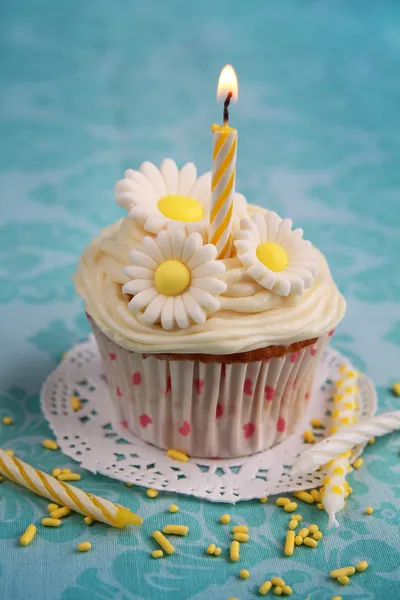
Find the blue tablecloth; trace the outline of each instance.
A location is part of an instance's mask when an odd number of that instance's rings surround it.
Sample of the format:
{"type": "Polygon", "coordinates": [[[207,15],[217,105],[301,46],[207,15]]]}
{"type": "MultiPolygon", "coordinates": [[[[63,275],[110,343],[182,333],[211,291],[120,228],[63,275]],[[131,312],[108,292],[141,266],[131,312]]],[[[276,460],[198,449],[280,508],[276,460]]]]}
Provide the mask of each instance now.
{"type": "MultiPolygon", "coordinates": [[[[229,61],[237,68],[240,85],[239,103],[232,108],[232,123],[239,128],[237,187],[251,200],[292,218],[327,255],[337,282],[348,299],[348,313],[332,342],[376,381],[381,411],[400,406],[387,388],[400,374],[399,196],[400,192],[400,5],[396,2],[295,1],[291,3],[256,1],[148,2],[92,0],[14,0],[0,7],[0,321],[1,325],[0,416],[12,415],[14,426],[0,425],[0,446],[12,448],[22,458],[47,471],[61,464],[80,469],[58,453],[45,450],[40,441],[51,434],[39,410],[39,387],[66,349],[87,335],[87,325],[70,279],[80,252],[101,227],[123,215],[113,201],[113,185],[126,167],[137,167],[145,158],[158,163],[167,155],[181,162],[194,159],[201,172],[210,168],[210,125],[221,118],[214,94],[220,68],[229,61]]],[[[88,529],[79,516],[70,516],[58,530],[39,527],[35,541],[25,549],[17,541],[28,522],[40,523],[47,502],[7,482],[0,483],[0,597],[5,600],[201,600],[252,599],[262,581],[274,574],[283,576],[294,589],[294,599],[327,600],[338,593],[348,600],[400,598],[400,493],[398,439],[394,434],[367,448],[364,467],[349,477],[355,492],[341,518],[341,529],[327,532],[318,550],[301,549],[289,560],[281,554],[287,516],[271,502],[263,505],[255,501],[227,507],[165,493],[151,501],[139,487],[129,489],[115,481],[83,472],[81,486],[133,508],[145,518],[145,524],[133,533],[97,524],[88,529]],[[151,560],[151,531],[169,520],[166,510],[171,501],[180,505],[181,521],[190,526],[190,536],[178,543],[179,551],[169,559],[151,560]],[[249,527],[252,541],[243,547],[240,564],[206,556],[203,549],[213,540],[226,549],[228,535],[217,519],[225,511],[249,527]],[[328,578],[329,569],[367,558],[371,566],[345,589],[328,578]],[[78,542],[90,539],[94,549],[84,555],[75,551],[78,542]],[[239,568],[249,568],[252,577],[246,581],[238,579],[239,568]],[[372,517],[363,515],[367,504],[376,509],[372,517]]],[[[326,528],[326,515],[312,507],[300,506],[305,519],[326,528]]]]}

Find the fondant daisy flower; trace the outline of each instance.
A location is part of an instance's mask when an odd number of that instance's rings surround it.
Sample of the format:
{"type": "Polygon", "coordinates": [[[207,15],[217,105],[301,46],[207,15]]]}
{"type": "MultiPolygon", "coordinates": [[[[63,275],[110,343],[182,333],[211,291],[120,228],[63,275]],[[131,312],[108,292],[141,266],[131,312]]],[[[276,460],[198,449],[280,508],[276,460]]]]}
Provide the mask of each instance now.
{"type": "MultiPolygon", "coordinates": [[[[175,162],[171,159],[165,159],[159,169],[153,164],[149,162],[142,163],[139,171],[128,169],[125,173],[125,178],[117,182],[115,186],[116,202],[129,211],[129,217],[142,226],[149,233],[156,234],[166,227],[168,223],[183,224],[188,232],[197,231],[203,233],[209,226],[209,211],[211,195],[211,173],[209,172],[197,178],[197,171],[194,163],[188,163],[179,171],[175,162]]],[[[246,200],[242,194],[236,193],[234,197],[234,215],[240,218],[247,215],[246,200]]]]}
{"type": "Polygon", "coordinates": [[[131,280],[123,285],[123,292],[134,296],[127,306],[133,313],[140,314],[141,320],[148,324],[160,323],[164,329],[170,330],[176,327],[185,329],[192,323],[204,324],[208,316],[220,308],[218,296],[228,288],[220,278],[225,269],[224,263],[216,260],[217,251],[214,245],[208,244],[204,245],[202,237],[197,231],[187,235],[184,227],[180,226],[160,231],[155,239],[149,236],[144,237],[141,248],[130,251],[130,256],[133,266],[126,266],[125,273],[131,280]]]}
{"type": "Polygon", "coordinates": [[[283,220],[275,213],[270,211],[264,214],[257,213],[250,218],[245,218],[240,221],[240,229],[234,233],[234,241],[238,258],[246,269],[249,275],[261,285],[279,295],[286,296],[290,294],[302,295],[306,289],[311,287],[317,272],[317,257],[310,242],[302,239],[303,229],[292,230],[292,221],[288,219],[283,220]]]}

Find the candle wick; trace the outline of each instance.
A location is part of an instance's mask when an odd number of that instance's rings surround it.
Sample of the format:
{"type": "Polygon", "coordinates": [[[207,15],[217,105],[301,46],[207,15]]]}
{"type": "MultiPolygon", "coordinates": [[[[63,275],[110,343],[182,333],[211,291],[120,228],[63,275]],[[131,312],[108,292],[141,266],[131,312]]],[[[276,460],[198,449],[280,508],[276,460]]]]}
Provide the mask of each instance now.
{"type": "Polygon", "coordinates": [[[223,119],[224,125],[227,125],[229,120],[229,115],[228,108],[233,94],[231,93],[233,92],[229,92],[224,102],[223,119]]]}

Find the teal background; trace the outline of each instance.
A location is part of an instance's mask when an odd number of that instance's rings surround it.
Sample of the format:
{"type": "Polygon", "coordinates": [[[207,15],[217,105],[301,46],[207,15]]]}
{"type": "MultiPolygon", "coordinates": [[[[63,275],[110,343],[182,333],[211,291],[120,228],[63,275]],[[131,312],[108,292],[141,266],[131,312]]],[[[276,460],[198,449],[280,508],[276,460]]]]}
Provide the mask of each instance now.
{"type": "MultiPolygon", "coordinates": [[[[348,314],[331,342],[373,378],[379,390],[379,410],[389,410],[400,406],[388,389],[400,373],[400,208],[400,4],[394,0],[377,2],[309,0],[288,2],[205,0],[200,2],[104,0],[14,0],[0,5],[0,416],[13,415],[13,427],[0,426],[0,443],[45,471],[60,465],[78,468],[59,453],[47,451],[39,444],[51,434],[39,410],[39,388],[67,348],[87,336],[87,325],[70,280],[80,252],[101,227],[123,215],[113,201],[113,185],[125,169],[147,159],[158,163],[166,156],[197,163],[200,172],[210,169],[211,123],[220,119],[221,108],[214,100],[219,69],[228,61],[238,69],[240,100],[231,110],[232,123],[239,128],[237,187],[248,199],[291,217],[326,254],[338,284],[348,299],[348,314]]],[[[35,541],[25,549],[17,541],[28,522],[41,522],[47,502],[6,482],[0,484],[0,597],[5,600],[216,600],[256,598],[257,587],[272,574],[282,575],[295,590],[294,599],[326,600],[339,593],[347,600],[400,598],[400,473],[398,436],[392,435],[367,448],[364,467],[349,477],[355,492],[341,516],[341,529],[327,532],[317,551],[300,548],[291,559],[283,558],[282,545],[288,515],[270,503],[247,502],[230,507],[164,493],[155,500],[148,499],[141,488],[127,488],[115,481],[83,473],[81,486],[130,507],[145,517],[145,524],[133,533],[96,524],[88,529],[77,515],[68,518],[58,531],[39,527],[35,541]],[[177,555],[158,561],[150,559],[152,530],[172,521],[190,525],[190,535],[176,542],[177,555]],[[220,515],[228,510],[234,523],[248,523],[251,536],[237,565],[227,560],[228,529],[217,522],[220,515]],[[329,580],[329,570],[362,559],[370,560],[370,570],[354,577],[346,589],[329,580]],[[225,550],[221,558],[208,558],[203,550],[214,540],[225,550]],[[78,542],[92,540],[93,550],[85,555],[75,552],[78,542]],[[179,504],[181,511],[172,517],[166,511],[171,501],[179,504]],[[248,582],[237,579],[240,567],[252,571],[248,582]],[[372,518],[362,514],[367,504],[376,508],[372,518]]],[[[302,504],[303,519],[326,528],[326,514],[302,504]]]]}

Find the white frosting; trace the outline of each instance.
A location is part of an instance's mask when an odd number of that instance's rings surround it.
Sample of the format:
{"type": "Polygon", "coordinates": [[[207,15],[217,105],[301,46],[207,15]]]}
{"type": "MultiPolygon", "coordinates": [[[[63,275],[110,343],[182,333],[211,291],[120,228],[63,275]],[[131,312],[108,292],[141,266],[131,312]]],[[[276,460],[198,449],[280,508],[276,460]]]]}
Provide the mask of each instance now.
{"type": "MultiPolygon", "coordinates": [[[[285,345],[319,336],[333,329],[343,317],[345,310],[345,301],[333,282],[328,266],[322,254],[314,248],[318,262],[318,273],[310,289],[301,296],[279,296],[265,289],[248,274],[237,258],[223,260],[227,272],[220,277],[227,283],[227,290],[219,298],[220,310],[209,316],[204,324],[192,324],[187,329],[166,331],[159,325],[146,324],[141,317],[143,313],[133,314],[128,308],[129,296],[122,294],[122,285],[128,281],[123,269],[130,263],[128,251],[140,247],[145,233],[141,226],[125,217],[120,221],[104,229],[98,238],[94,239],[80,259],[75,280],[77,291],[84,299],[87,311],[105,334],[122,346],[137,352],[161,353],[165,352],[188,353],[228,354],[246,351],[277,344],[285,345]]],[[[264,209],[248,205],[249,214],[257,213],[266,214],[264,209]]]]}

